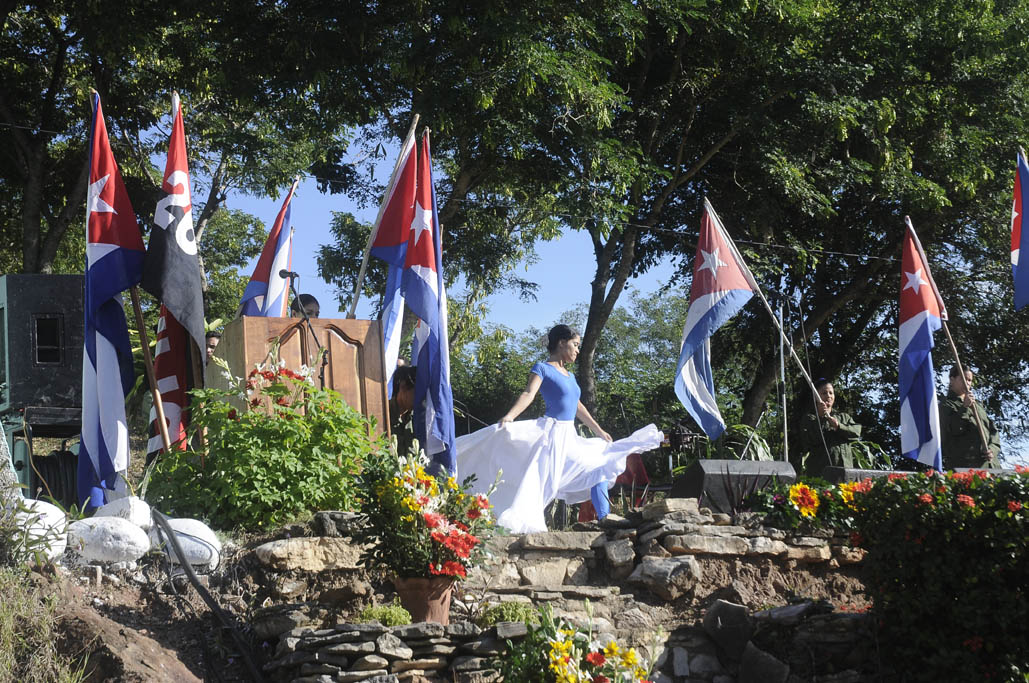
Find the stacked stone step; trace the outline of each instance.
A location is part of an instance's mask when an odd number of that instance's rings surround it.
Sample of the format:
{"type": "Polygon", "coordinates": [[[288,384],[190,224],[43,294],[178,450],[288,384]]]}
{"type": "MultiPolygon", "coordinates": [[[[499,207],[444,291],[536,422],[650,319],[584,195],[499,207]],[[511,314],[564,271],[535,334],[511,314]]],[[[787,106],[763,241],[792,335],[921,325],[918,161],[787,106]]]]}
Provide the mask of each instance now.
{"type": "Polygon", "coordinates": [[[429,683],[442,680],[464,683],[487,683],[498,678],[491,662],[504,650],[507,641],[520,639],[527,634],[527,625],[517,622],[501,622],[485,631],[471,622],[458,622],[445,626],[432,622],[389,627],[373,622],[364,624],[342,624],[326,629],[299,628],[284,634],[279,641],[274,659],[263,667],[273,680],[296,683],[401,683],[429,683]]]}

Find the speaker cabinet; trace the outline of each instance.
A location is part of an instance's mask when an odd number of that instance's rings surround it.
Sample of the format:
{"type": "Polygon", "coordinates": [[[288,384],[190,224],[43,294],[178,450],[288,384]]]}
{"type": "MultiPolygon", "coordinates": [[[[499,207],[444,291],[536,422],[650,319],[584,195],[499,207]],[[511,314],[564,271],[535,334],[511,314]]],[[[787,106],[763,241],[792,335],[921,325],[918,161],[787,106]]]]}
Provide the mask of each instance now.
{"type": "Polygon", "coordinates": [[[758,490],[775,478],[786,484],[790,484],[796,480],[796,472],[790,463],[782,461],[751,461],[700,459],[688,467],[685,473],[673,481],[670,497],[698,498],[700,506],[705,506],[716,512],[731,513],[748,494],[758,490]]]}

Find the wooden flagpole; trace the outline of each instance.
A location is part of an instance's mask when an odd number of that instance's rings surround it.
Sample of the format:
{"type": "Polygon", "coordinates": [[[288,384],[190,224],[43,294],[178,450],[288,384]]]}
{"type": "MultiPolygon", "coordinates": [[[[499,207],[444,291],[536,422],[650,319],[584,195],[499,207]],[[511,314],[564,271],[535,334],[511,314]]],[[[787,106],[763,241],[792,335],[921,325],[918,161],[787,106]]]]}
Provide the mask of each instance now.
{"type": "Polygon", "coordinates": [[[138,292],[138,286],[134,285],[130,291],[142,348],[147,378],[151,389],[158,425],[159,432],[166,452],[171,452],[171,445],[160,391],[155,378],[153,362],[149,347],[149,343],[146,332],[145,325],[138,292]]]}
{"type": "MultiPolygon", "coordinates": [[[[377,214],[373,229],[369,236],[364,253],[355,288],[353,299],[347,315],[347,319],[355,319],[356,310],[366,272],[372,246],[387,203],[385,197],[377,214]]],[[[415,132],[420,115],[415,113],[401,149],[407,147],[409,143],[413,142],[415,132]]],[[[399,155],[387,186],[387,191],[394,185],[403,155],[399,155]]]]}
{"type": "MultiPolygon", "coordinates": [[[[925,274],[939,305],[941,313],[941,322],[962,381],[965,381],[965,369],[961,361],[947,322],[949,318],[942,299],[931,273],[927,258],[909,216],[905,216],[905,223],[907,228],[911,233],[917,251],[926,270],[925,274]]],[[[989,449],[988,439],[978,411],[975,398],[966,382],[966,391],[971,401],[971,407],[986,456],[990,462],[994,462],[993,455],[989,449]]]]}

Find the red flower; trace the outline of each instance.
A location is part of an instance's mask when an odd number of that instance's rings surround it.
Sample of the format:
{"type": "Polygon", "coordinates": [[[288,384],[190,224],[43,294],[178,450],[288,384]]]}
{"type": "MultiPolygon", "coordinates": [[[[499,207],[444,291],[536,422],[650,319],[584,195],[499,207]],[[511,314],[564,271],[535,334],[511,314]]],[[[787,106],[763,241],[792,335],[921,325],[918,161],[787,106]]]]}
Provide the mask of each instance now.
{"type": "Polygon", "coordinates": [[[476,495],[474,500],[480,509],[488,509],[490,506],[488,499],[482,494],[476,495]]]}
{"type": "Polygon", "coordinates": [[[605,676],[597,674],[593,679],[594,683],[610,683],[610,679],[605,676]]]}
{"type": "Polygon", "coordinates": [[[474,507],[467,512],[467,517],[473,520],[481,517],[482,513],[478,507],[474,507]]]}
{"type": "Polygon", "coordinates": [[[276,403],[281,406],[288,406],[289,404],[288,398],[284,396],[281,396],[277,398],[276,403]]]}
{"type": "Polygon", "coordinates": [[[957,502],[961,505],[966,506],[971,508],[975,507],[975,502],[970,496],[963,494],[959,494],[957,497],[957,502]]]}
{"type": "Polygon", "coordinates": [[[263,401],[259,398],[255,398],[251,399],[250,404],[253,407],[259,407],[263,401]]]}
{"type": "Polygon", "coordinates": [[[1007,507],[1010,512],[1017,512],[1022,509],[1023,505],[1020,501],[1009,500],[1007,503],[1007,507]]]}
{"type": "Polygon", "coordinates": [[[973,652],[976,652],[983,647],[983,638],[980,636],[974,636],[965,640],[962,644],[966,647],[973,652]]]}
{"type": "Polygon", "coordinates": [[[592,665],[597,667],[601,666],[605,663],[606,659],[602,652],[597,651],[588,653],[585,658],[588,663],[592,665]]]}
{"type": "Polygon", "coordinates": [[[1019,474],[1029,474],[1029,466],[1015,464],[1014,468],[1016,473],[1019,474]]]}
{"type": "Polygon", "coordinates": [[[233,408],[228,411],[227,415],[228,419],[235,420],[237,419],[237,413],[236,409],[233,408]]]}
{"type": "Polygon", "coordinates": [[[428,512],[423,514],[423,518],[429,528],[436,528],[444,525],[446,521],[445,517],[437,513],[428,512]]]}
{"type": "Polygon", "coordinates": [[[859,547],[863,542],[863,536],[859,533],[855,531],[850,533],[850,541],[851,545],[855,547],[859,547]]]}
{"type": "Polygon", "coordinates": [[[919,501],[924,504],[932,504],[933,498],[930,494],[924,493],[917,496],[919,501]]]}
{"type": "Polygon", "coordinates": [[[263,378],[269,381],[275,381],[276,377],[275,373],[266,370],[260,373],[263,378]]]}
{"type": "Polygon", "coordinates": [[[458,576],[463,578],[467,576],[467,570],[461,563],[454,561],[447,561],[438,567],[436,565],[430,564],[430,573],[437,575],[458,576]]]}
{"type": "Polygon", "coordinates": [[[462,523],[458,521],[453,523],[454,526],[462,531],[467,532],[469,529],[469,527],[462,523]]]}
{"type": "Polygon", "coordinates": [[[856,492],[864,493],[868,493],[871,489],[873,485],[871,478],[867,478],[859,482],[855,483],[854,488],[856,492]]]}
{"type": "Polygon", "coordinates": [[[888,481],[902,480],[906,480],[907,475],[903,473],[892,473],[887,476],[888,481]]]}

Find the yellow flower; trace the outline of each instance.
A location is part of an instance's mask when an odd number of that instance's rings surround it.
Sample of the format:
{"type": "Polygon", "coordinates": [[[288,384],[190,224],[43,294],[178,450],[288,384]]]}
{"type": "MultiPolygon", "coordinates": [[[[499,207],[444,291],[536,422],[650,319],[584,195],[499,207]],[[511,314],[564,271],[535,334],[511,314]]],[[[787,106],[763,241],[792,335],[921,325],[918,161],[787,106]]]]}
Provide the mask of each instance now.
{"type": "Polygon", "coordinates": [[[620,653],[620,649],[618,645],[615,641],[612,641],[604,647],[604,653],[607,658],[611,658],[616,656],[620,653]]]}
{"type": "Polygon", "coordinates": [[[457,490],[458,486],[455,478],[451,476],[447,480],[447,486],[449,490],[457,490]]]}
{"type": "Polygon", "coordinates": [[[790,487],[789,492],[789,499],[804,517],[814,517],[819,505],[819,498],[817,492],[801,482],[790,487]]]}
{"type": "Polygon", "coordinates": [[[854,509],[854,505],[853,501],[855,488],[858,482],[849,482],[847,483],[843,483],[838,486],[841,493],[841,498],[844,503],[854,509]]]}
{"type": "Polygon", "coordinates": [[[634,667],[639,664],[639,658],[634,648],[630,648],[624,652],[621,657],[622,664],[628,667],[634,667]]]}

